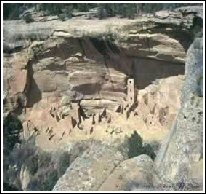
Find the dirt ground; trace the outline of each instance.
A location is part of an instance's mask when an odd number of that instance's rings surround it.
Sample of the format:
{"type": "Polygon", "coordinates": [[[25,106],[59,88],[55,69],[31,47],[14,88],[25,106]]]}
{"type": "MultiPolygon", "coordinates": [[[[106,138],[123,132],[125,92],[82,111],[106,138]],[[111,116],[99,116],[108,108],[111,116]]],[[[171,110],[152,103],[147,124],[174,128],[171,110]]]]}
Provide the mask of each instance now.
{"type": "Polygon", "coordinates": [[[116,138],[122,139],[126,136],[130,136],[135,130],[140,134],[144,141],[162,141],[169,131],[160,125],[156,125],[149,126],[139,117],[132,114],[130,116],[127,120],[125,117],[126,116],[119,113],[111,113],[111,122],[109,123],[105,120],[99,123],[97,121],[92,126],[92,120],[91,118],[84,120],[81,126],[84,129],[80,130],[76,125],[73,129],[71,126],[70,117],[68,116],[64,119],[57,122],[55,118],[52,118],[47,109],[40,109],[40,110],[33,112],[35,110],[31,110],[27,115],[26,121],[23,125],[26,129],[28,120],[32,121],[32,128],[36,127],[39,132],[35,132],[35,130],[30,131],[30,134],[34,133],[36,137],[36,145],[44,150],[54,150],[64,146],[69,143],[76,142],[82,140],[91,139],[100,140],[108,142],[113,140],[116,138]],[[93,127],[93,129],[90,128],[93,127]]]}

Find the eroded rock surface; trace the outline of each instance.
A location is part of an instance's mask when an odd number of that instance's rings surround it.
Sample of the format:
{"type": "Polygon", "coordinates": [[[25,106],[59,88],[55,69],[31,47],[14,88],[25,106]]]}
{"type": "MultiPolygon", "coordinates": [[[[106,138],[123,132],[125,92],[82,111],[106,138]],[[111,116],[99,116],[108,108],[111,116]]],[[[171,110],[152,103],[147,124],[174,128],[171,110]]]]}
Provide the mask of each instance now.
{"type": "Polygon", "coordinates": [[[129,159],[124,161],[118,166],[117,166],[111,174],[101,186],[98,191],[105,191],[130,190],[149,190],[151,189],[153,185],[152,181],[153,173],[153,162],[151,158],[149,156],[145,155],[140,155],[140,156],[129,159]]]}
{"type": "Polygon", "coordinates": [[[115,150],[111,146],[107,146],[103,144],[93,144],[90,148],[83,153],[81,157],[77,158],[66,171],[64,175],[58,180],[56,185],[55,185],[53,190],[56,191],[93,191],[98,190],[98,189],[104,181],[114,169],[117,166],[122,162],[124,158],[120,151],[115,150]]]}
{"type": "MultiPolygon", "coordinates": [[[[41,103],[46,99],[48,104],[54,102],[59,103],[62,97],[69,96],[71,100],[75,100],[84,99],[85,108],[89,109],[94,107],[89,100],[96,100],[100,107],[104,106],[111,109],[120,104],[125,96],[126,90],[126,86],[125,82],[128,77],[134,77],[137,84],[137,88],[143,89],[155,80],[181,74],[184,74],[184,59],[188,42],[184,39],[191,40],[190,28],[180,24],[180,19],[174,17],[171,21],[172,27],[169,31],[164,19],[158,19],[154,17],[149,20],[143,19],[119,21],[113,20],[98,21],[88,20],[85,22],[73,20],[62,22],[57,20],[47,21],[40,21],[27,24],[22,21],[4,21],[4,30],[5,54],[4,59],[5,85],[4,90],[9,102],[16,99],[17,93],[21,93],[26,96],[26,107],[31,108],[41,103]],[[15,48],[19,48],[21,52],[16,52],[15,48]],[[181,30],[181,34],[176,32],[181,30]],[[103,100],[99,104],[98,100],[103,100]]],[[[184,20],[191,20],[191,18],[184,18],[184,20]]]]}
{"type": "Polygon", "coordinates": [[[180,185],[181,189],[191,190],[195,189],[200,191],[202,188],[203,181],[201,172],[203,167],[201,164],[201,162],[203,155],[202,147],[203,141],[203,109],[202,86],[201,82],[202,78],[202,64],[203,66],[202,59],[203,54],[202,45],[202,38],[196,38],[187,53],[186,68],[186,79],[183,87],[182,100],[182,104],[176,120],[169,136],[163,144],[155,163],[156,165],[157,176],[155,178],[156,184],[161,186],[161,184],[169,186],[176,186],[180,185]],[[191,173],[194,166],[196,166],[197,174],[195,175],[191,173]]]}

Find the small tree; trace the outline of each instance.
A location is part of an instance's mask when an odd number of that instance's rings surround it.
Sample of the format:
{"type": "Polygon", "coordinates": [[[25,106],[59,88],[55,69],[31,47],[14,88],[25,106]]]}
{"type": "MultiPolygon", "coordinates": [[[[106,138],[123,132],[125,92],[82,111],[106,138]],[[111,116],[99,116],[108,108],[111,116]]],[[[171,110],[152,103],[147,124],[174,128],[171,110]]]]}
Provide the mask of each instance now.
{"type": "Polygon", "coordinates": [[[66,19],[66,17],[64,13],[60,14],[58,16],[61,21],[65,21],[66,19]]]}
{"type": "Polygon", "coordinates": [[[143,153],[147,155],[151,157],[149,158],[152,158],[154,160],[156,156],[152,147],[150,144],[146,144],[144,147],[143,145],[142,152],[143,153]]]}
{"type": "Polygon", "coordinates": [[[26,13],[24,17],[23,18],[26,23],[29,23],[34,21],[32,17],[31,13],[26,13]]]}
{"type": "Polygon", "coordinates": [[[20,142],[19,135],[19,134],[22,130],[22,124],[20,120],[15,116],[11,114],[10,114],[4,119],[3,126],[4,144],[4,151],[11,151],[13,148],[15,144],[20,142]]]}
{"type": "Polygon", "coordinates": [[[131,158],[139,155],[142,154],[142,139],[139,134],[135,131],[134,132],[129,139],[128,146],[129,146],[129,150],[128,157],[131,158]]]}
{"type": "Polygon", "coordinates": [[[71,5],[68,6],[67,5],[63,11],[63,13],[65,13],[66,18],[70,19],[71,17],[72,19],[73,6],[71,5]]]}
{"type": "Polygon", "coordinates": [[[135,4],[129,4],[127,7],[127,17],[130,19],[134,19],[134,17],[137,11],[137,8],[135,4]]]}
{"type": "Polygon", "coordinates": [[[105,8],[104,4],[100,4],[98,8],[98,17],[101,21],[101,19],[105,19],[107,16],[107,12],[105,8]]]}
{"type": "Polygon", "coordinates": [[[69,153],[65,151],[65,152],[62,153],[59,158],[58,169],[58,175],[59,177],[63,175],[68,167],[69,167],[70,163],[70,157],[69,153]]]}
{"type": "Polygon", "coordinates": [[[134,131],[134,132],[128,140],[127,138],[128,144],[128,157],[130,158],[138,156],[142,154],[145,154],[149,156],[154,160],[156,156],[154,152],[154,150],[150,144],[147,144],[143,146],[143,142],[141,136],[136,132],[138,131],[134,131]]]}

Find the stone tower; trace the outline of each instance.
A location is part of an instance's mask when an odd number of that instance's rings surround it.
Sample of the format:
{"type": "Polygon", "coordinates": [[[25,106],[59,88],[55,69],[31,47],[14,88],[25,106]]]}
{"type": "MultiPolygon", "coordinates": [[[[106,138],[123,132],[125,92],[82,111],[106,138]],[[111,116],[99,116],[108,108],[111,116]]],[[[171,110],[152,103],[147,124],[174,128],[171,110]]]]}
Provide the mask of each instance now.
{"type": "Polygon", "coordinates": [[[127,101],[130,107],[131,106],[136,102],[136,95],[134,83],[134,79],[128,79],[127,82],[127,101]]]}

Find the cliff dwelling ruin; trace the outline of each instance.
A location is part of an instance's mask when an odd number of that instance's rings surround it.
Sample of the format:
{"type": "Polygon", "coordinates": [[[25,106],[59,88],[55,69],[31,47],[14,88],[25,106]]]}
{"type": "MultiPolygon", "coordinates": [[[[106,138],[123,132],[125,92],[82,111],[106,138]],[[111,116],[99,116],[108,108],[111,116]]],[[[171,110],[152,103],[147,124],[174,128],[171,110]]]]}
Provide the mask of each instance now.
{"type": "MultiPolygon", "coordinates": [[[[84,138],[95,137],[100,138],[110,136],[106,131],[110,128],[116,128],[120,125],[126,125],[122,133],[126,133],[136,125],[143,131],[148,129],[152,130],[156,129],[163,130],[169,129],[178,109],[180,105],[179,94],[184,75],[184,63],[179,58],[185,55],[183,48],[180,43],[172,40],[168,40],[168,44],[172,41],[176,48],[179,48],[178,59],[174,58],[171,60],[163,57],[159,55],[159,59],[147,57],[146,53],[144,58],[138,56],[134,57],[132,53],[134,48],[131,46],[125,48],[120,42],[118,46],[112,42],[88,37],[63,39],[58,37],[53,47],[50,38],[43,43],[37,42],[29,46],[30,52],[36,52],[33,58],[28,61],[27,74],[17,69],[15,79],[8,82],[9,86],[14,93],[19,89],[15,86],[19,79],[25,78],[25,88],[18,88],[22,90],[22,95],[26,100],[23,128],[28,125],[27,121],[31,122],[38,131],[30,130],[31,136],[36,134],[37,144],[48,147],[52,142],[59,143],[66,141],[66,139],[84,138]],[[50,49],[38,54],[37,50],[43,47],[50,49]],[[175,82],[178,86],[174,87],[175,82]]],[[[145,45],[145,37],[137,41],[145,45]]],[[[158,37],[161,44],[162,35],[157,35],[156,40],[158,37]]],[[[28,130],[26,130],[26,138],[28,138],[28,130]]],[[[147,47],[146,52],[152,52],[147,47]]],[[[24,58],[24,55],[20,55],[19,58],[24,58]]]]}
{"type": "MultiPolygon", "coordinates": [[[[117,34],[117,37],[113,37],[116,32],[112,35],[104,31],[105,36],[100,36],[102,32],[98,30],[95,35],[87,34],[87,29],[85,29],[85,34],[77,34],[71,30],[74,34],[70,36],[65,32],[54,29],[52,34],[46,37],[43,30],[40,35],[42,39],[31,41],[27,47],[13,56],[4,57],[5,75],[9,75],[4,77],[5,88],[8,88],[9,92],[5,101],[5,109],[9,110],[13,107],[15,112],[21,115],[23,121],[23,127],[26,131],[25,138],[28,138],[29,134],[36,135],[36,144],[43,148],[53,147],[57,144],[63,144],[70,140],[90,138],[102,139],[109,138],[116,138],[130,133],[138,126],[140,133],[151,133],[156,130],[160,135],[160,139],[166,134],[175,118],[180,105],[180,94],[181,88],[184,78],[184,60],[187,44],[182,40],[187,33],[179,35],[177,29],[172,29],[172,33],[166,30],[166,26],[162,26],[152,33],[146,32],[144,33],[138,32],[139,27],[128,23],[132,29],[126,29],[124,25],[120,24],[116,24],[121,33],[117,34]],[[111,129],[121,128],[116,136],[113,131],[110,135],[111,129]],[[28,120],[33,126],[34,130],[27,130],[28,120]],[[18,64],[10,73],[10,65],[18,64]],[[24,111],[22,111],[20,104],[24,104],[24,111]],[[14,101],[18,98],[18,102],[14,101]]],[[[16,33],[23,33],[18,30],[21,26],[17,28],[16,33]]],[[[151,23],[146,23],[145,25],[149,28],[151,23]]],[[[104,28],[107,22],[102,24],[104,28]]],[[[10,27],[8,23],[6,29],[10,27]]]]}
{"type": "Polygon", "coordinates": [[[203,120],[204,112],[203,108],[204,78],[203,70],[204,34],[203,26],[204,8],[200,3],[184,3],[182,8],[179,2],[158,4],[152,3],[71,3],[67,2],[57,3],[3,3],[3,77],[3,149],[3,188],[26,191],[115,191],[166,190],[184,191],[194,189],[200,191],[203,186],[204,153],[203,144],[204,139],[203,120]]]}
{"type": "MultiPolygon", "coordinates": [[[[160,79],[159,83],[154,83],[143,89],[138,89],[138,84],[134,83],[140,78],[135,79],[125,75],[111,68],[107,67],[106,78],[99,76],[97,77],[93,76],[93,72],[87,73],[88,72],[77,73],[77,78],[74,71],[71,76],[70,80],[73,80],[74,85],[70,92],[75,89],[73,99],[71,99],[71,95],[64,94],[62,97],[58,91],[54,91],[54,97],[50,98],[50,92],[44,92],[38,106],[35,108],[27,108],[27,113],[24,127],[30,125],[29,130],[25,128],[25,139],[27,139],[35,134],[38,146],[47,147],[54,142],[59,144],[67,141],[67,139],[75,139],[77,134],[81,134],[81,139],[98,136],[104,138],[110,134],[123,134],[129,132],[128,128],[131,128],[136,125],[140,125],[142,131],[150,129],[151,131],[159,129],[167,131],[175,117],[179,104],[178,94],[175,99],[172,93],[179,94],[177,89],[171,91],[169,87],[173,87],[174,82],[181,84],[183,78],[182,75],[174,76],[167,78],[168,82],[160,79]],[[108,128],[117,128],[122,125],[127,125],[124,130],[120,128],[120,132],[111,132],[108,128]],[[80,76],[86,76],[81,86],[81,81],[80,76]],[[101,83],[101,89],[95,86],[101,83]],[[160,104],[156,103],[157,100],[163,101],[160,104]],[[170,108],[168,104],[168,100],[171,105],[170,108]],[[36,112],[34,117],[33,111],[36,112]],[[30,129],[32,125],[34,129],[30,129]],[[48,101],[50,106],[48,107],[48,101]],[[46,107],[43,109],[40,107],[46,107]],[[105,134],[100,136],[99,134],[105,134]],[[46,140],[48,137],[48,143],[46,140]]],[[[81,67],[83,62],[76,63],[76,68],[81,67]]],[[[39,80],[37,79],[35,84],[40,86],[39,80]]],[[[68,69],[72,63],[67,63],[68,69]]],[[[98,73],[98,68],[96,73],[98,73]]]]}

